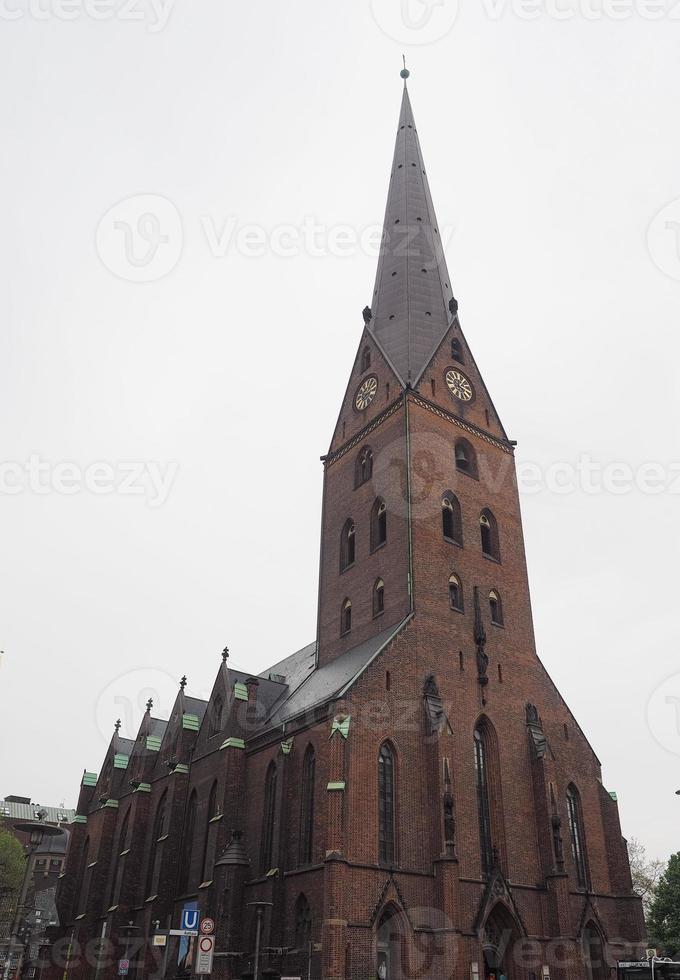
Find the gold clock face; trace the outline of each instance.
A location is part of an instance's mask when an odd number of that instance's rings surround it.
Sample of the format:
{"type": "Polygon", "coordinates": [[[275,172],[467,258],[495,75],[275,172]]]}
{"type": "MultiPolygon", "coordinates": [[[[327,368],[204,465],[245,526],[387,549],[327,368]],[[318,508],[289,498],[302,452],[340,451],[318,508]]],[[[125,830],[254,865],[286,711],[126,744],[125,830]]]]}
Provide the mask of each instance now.
{"type": "Polygon", "coordinates": [[[474,391],[471,383],[466,376],[456,369],[451,368],[446,371],[445,380],[450,392],[454,397],[464,402],[470,402],[473,397],[474,391]]]}
{"type": "Polygon", "coordinates": [[[362,411],[369,407],[376,395],[378,388],[378,379],[374,376],[370,376],[362,382],[355,395],[355,407],[358,411],[362,411]]]}

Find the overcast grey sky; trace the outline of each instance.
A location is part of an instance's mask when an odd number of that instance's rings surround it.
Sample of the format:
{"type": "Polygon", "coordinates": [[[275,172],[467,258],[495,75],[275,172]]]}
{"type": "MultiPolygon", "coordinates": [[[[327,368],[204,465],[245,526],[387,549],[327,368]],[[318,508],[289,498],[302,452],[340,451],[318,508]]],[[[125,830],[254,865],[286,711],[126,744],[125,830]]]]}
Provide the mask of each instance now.
{"type": "Polygon", "coordinates": [[[149,690],[156,691],[157,713],[167,712],[181,674],[188,673],[190,694],[207,696],[227,642],[235,665],[256,672],[314,639],[322,466],[376,273],[373,231],[382,219],[401,92],[401,51],[412,69],[410,91],[463,326],[524,469],[523,513],[539,653],[602,760],[605,786],[619,794],[623,830],[663,858],[680,847],[680,686],[678,572],[680,477],[678,358],[680,180],[678,110],[680,11],[676,0],[461,1],[379,0],[344,3],[200,0],[0,0],[1,167],[1,386],[0,791],[74,806],[82,768],[98,771],[116,716],[132,736],[149,690]]]}

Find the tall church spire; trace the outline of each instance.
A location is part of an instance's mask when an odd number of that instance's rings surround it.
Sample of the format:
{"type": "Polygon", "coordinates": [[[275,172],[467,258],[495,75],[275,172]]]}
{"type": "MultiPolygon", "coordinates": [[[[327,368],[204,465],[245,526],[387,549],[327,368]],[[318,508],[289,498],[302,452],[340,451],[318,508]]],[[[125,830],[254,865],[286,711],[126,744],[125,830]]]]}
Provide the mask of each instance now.
{"type": "Polygon", "coordinates": [[[380,345],[403,383],[415,383],[449,327],[452,317],[450,304],[453,294],[429,187],[406,82],[409,72],[403,69],[404,86],[375,287],[371,304],[371,317],[368,328],[380,345]]]}

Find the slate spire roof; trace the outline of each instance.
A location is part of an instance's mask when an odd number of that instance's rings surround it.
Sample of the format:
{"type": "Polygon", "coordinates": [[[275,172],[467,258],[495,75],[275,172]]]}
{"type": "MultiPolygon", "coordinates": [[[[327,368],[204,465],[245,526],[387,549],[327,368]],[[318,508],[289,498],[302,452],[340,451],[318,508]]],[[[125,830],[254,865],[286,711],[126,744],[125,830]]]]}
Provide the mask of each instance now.
{"type": "Polygon", "coordinates": [[[440,232],[435,213],[407,86],[404,80],[404,86],[375,287],[370,306],[372,316],[367,325],[404,384],[414,383],[441,341],[453,318],[450,307],[453,291],[443,252],[440,232]]]}

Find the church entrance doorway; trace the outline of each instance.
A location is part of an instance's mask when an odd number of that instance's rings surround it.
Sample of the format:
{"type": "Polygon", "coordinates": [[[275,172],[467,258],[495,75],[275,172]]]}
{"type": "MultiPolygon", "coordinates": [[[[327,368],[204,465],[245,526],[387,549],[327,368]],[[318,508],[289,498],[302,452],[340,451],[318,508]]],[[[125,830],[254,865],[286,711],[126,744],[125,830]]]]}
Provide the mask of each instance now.
{"type": "Polygon", "coordinates": [[[382,914],[377,929],[377,958],[376,971],[378,980],[404,980],[408,976],[405,961],[405,948],[404,935],[400,916],[393,907],[389,907],[382,914]]]}

